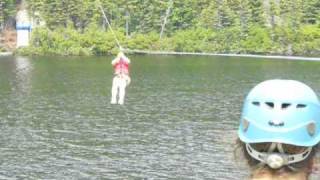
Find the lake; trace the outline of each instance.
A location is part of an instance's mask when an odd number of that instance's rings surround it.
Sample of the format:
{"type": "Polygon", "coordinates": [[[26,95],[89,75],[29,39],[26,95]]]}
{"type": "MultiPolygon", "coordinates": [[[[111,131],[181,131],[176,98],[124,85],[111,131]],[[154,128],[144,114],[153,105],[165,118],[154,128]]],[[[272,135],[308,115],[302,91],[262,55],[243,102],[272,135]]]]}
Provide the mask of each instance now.
{"type": "Polygon", "coordinates": [[[275,78],[300,80],[310,86],[319,94],[320,90],[320,62],[279,60],[229,57],[181,56],[144,56],[130,55],[132,82],[128,88],[124,105],[110,105],[113,70],[110,63],[113,57],[0,57],[0,179],[196,179],[235,180],[244,179],[248,174],[245,166],[235,161],[233,156],[242,102],[246,94],[253,86],[262,81],[275,78]]]}

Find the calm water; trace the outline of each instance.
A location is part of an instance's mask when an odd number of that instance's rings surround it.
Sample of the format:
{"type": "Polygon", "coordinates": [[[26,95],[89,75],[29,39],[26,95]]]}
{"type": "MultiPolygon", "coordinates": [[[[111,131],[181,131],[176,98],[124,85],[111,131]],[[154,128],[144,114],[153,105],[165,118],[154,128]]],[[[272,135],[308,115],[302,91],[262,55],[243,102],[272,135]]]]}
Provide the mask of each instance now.
{"type": "Polygon", "coordinates": [[[130,56],[132,63],[131,73],[132,83],[128,88],[126,100],[123,106],[109,104],[112,78],[111,58],[92,58],[40,57],[34,58],[0,57],[0,179],[198,179],[235,180],[244,179],[247,175],[245,168],[235,163],[233,157],[234,144],[243,97],[258,82],[272,78],[296,79],[304,82],[320,93],[320,62],[290,61],[244,58],[235,58],[163,56],[130,56]]]}

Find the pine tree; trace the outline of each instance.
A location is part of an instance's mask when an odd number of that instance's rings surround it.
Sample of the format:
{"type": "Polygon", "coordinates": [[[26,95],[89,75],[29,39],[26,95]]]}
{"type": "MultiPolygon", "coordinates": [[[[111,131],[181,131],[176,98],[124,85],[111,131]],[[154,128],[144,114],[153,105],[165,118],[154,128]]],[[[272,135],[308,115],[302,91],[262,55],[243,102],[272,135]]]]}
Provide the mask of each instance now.
{"type": "Polygon", "coordinates": [[[242,33],[241,36],[245,38],[248,34],[249,24],[250,15],[250,11],[248,7],[249,7],[249,1],[247,0],[240,0],[239,3],[239,13],[238,13],[240,18],[239,23],[240,23],[241,33],[242,33]]]}
{"type": "Polygon", "coordinates": [[[204,27],[216,29],[221,29],[232,26],[235,22],[236,21],[235,19],[234,12],[230,9],[230,5],[227,0],[215,0],[217,1],[212,1],[209,6],[202,11],[200,19],[200,24],[204,27]]]}
{"type": "Polygon", "coordinates": [[[16,4],[15,0],[2,0],[0,3],[0,31],[3,28],[8,28],[13,26],[15,24],[12,21],[14,20],[16,12],[16,4]]]}
{"type": "Polygon", "coordinates": [[[260,26],[264,26],[265,24],[264,17],[263,19],[264,13],[263,4],[263,0],[248,0],[248,6],[250,10],[250,17],[249,21],[251,24],[255,24],[260,26]]]}
{"type": "Polygon", "coordinates": [[[0,2],[0,32],[2,30],[5,19],[4,18],[4,2],[0,2]]]}
{"type": "Polygon", "coordinates": [[[290,1],[286,0],[282,0],[280,3],[280,15],[282,23],[281,23],[282,25],[294,30],[295,31],[297,31],[300,25],[300,24],[302,17],[302,6],[303,0],[294,0],[290,1]]]}
{"type": "Polygon", "coordinates": [[[307,1],[303,1],[303,14],[302,21],[306,24],[313,24],[320,23],[319,21],[320,19],[320,1],[318,0],[309,0],[307,1]]]}
{"type": "Polygon", "coordinates": [[[202,0],[196,1],[198,0],[175,0],[173,4],[173,6],[172,13],[170,17],[170,21],[168,24],[168,30],[169,28],[172,32],[173,31],[190,28],[196,26],[197,22],[195,21],[198,20],[202,10],[208,3],[209,5],[208,1],[202,0]]]}
{"type": "Polygon", "coordinates": [[[276,28],[274,27],[279,23],[278,21],[280,14],[280,7],[278,3],[276,2],[274,1],[276,0],[270,0],[269,5],[270,5],[270,9],[269,12],[270,10],[269,18],[270,24],[272,28],[276,28]]]}

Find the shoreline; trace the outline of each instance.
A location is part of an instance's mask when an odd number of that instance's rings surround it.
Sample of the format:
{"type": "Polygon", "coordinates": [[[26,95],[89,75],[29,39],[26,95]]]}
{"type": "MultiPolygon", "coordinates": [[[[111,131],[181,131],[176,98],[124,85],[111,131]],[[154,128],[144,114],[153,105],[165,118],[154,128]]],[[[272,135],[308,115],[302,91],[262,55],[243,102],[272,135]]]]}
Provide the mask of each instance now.
{"type": "MultiPolygon", "coordinates": [[[[274,55],[270,55],[252,54],[241,54],[229,53],[231,54],[225,53],[219,53],[199,52],[186,52],[166,51],[159,51],[155,50],[151,51],[147,50],[129,49],[124,48],[123,51],[133,55],[181,55],[202,56],[210,56],[231,57],[240,57],[257,58],[264,59],[262,58],[269,59],[277,59],[298,61],[302,60],[309,61],[320,61],[320,57],[297,56],[274,55]]],[[[15,53],[11,52],[0,52],[0,57],[3,56],[11,56],[15,53]]],[[[39,55],[21,54],[20,54],[22,56],[45,56],[40,54],[39,55]]],[[[98,56],[96,57],[102,56],[106,56],[104,55],[88,55],[89,57],[92,56],[98,56]]],[[[70,55],[66,55],[72,57],[76,57],[78,56],[70,55]]],[[[57,54],[53,56],[60,56],[57,54]]],[[[52,56],[53,55],[46,55],[48,56],[52,56]]],[[[65,55],[60,55],[63,56],[67,56],[65,55]]],[[[83,56],[81,57],[85,57],[87,56],[83,56]]]]}
{"type": "Polygon", "coordinates": [[[211,53],[191,52],[184,52],[164,51],[155,51],[139,50],[133,49],[135,50],[127,49],[123,49],[125,53],[126,52],[130,52],[136,54],[141,54],[160,55],[187,55],[206,56],[212,56],[231,57],[240,57],[259,58],[277,59],[296,60],[316,61],[320,61],[320,57],[314,57],[298,56],[294,56],[274,55],[268,55],[248,54],[239,54],[215,53],[211,53]]]}
{"type": "Polygon", "coordinates": [[[0,56],[9,56],[13,55],[13,52],[0,52],[0,56]]]}

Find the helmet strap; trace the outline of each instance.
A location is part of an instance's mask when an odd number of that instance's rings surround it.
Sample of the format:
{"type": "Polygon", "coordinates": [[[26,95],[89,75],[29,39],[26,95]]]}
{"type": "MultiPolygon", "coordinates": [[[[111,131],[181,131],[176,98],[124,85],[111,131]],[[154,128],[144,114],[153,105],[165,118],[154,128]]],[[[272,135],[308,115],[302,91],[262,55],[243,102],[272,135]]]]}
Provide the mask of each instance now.
{"type": "Polygon", "coordinates": [[[312,150],[312,147],[307,147],[302,153],[294,154],[286,154],[284,151],[281,143],[272,143],[270,147],[269,148],[267,153],[263,152],[260,152],[251,147],[250,143],[246,143],[246,149],[249,155],[253,158],[261,162],[262,163],[266,164],[270,167],[274,169],[277,169],[284,166],[302,161],[308,157],[312,150]],[[273,152],[277,148],[279,152],[279,153],[273,152]]]}

